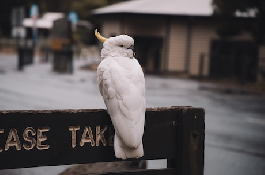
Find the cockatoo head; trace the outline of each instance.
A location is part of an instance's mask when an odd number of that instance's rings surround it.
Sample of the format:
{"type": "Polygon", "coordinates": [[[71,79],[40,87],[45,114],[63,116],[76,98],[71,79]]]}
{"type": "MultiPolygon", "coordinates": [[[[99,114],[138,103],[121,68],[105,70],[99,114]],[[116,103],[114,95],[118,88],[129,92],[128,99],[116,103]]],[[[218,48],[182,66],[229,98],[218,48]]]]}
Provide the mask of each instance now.
{"type": "Polygon", "coordinates": [[[134,45],[134,41],[133,38],[127,35],[120,35],[115,37],[105,38],[100,35],[100,33],[95,30],[95,34],[98,39],[103,43],[103,48],[101,51],[101,55],[102,59],[106,58],[107,57],[127,57],[133,59],[134,55],[133,49],[134,45]]]}

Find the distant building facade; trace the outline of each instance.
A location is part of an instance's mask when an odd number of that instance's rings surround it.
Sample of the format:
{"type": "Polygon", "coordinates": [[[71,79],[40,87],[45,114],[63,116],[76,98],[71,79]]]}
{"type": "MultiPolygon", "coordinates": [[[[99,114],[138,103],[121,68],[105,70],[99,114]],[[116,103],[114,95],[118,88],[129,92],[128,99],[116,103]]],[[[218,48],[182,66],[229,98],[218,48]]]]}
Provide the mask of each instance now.
{"type": "Polygon", "coordinates": [[[163,1],[157,0],[133,0],[131,1],[122,3],[98,9],[94,11],[94,17],[101,21],[101,34],[107,37],[115,36],[121,34],[126,34],[134,37],[135,41],[136,56],[146,72],[174,74],[178,74],[190,77],[204,77],[233,78],[252,81],[257,79],[261,54],[265,53],[265,48],[260,48],[254,43],[251,34],[245,33],[236,37],[228,38],[230,40],[222,41],[216,32],[217,23],[212,16],[211,0],[202,0],[198,2],[190,0],[185,1],[177,0],[167,0],[163,1]]]}

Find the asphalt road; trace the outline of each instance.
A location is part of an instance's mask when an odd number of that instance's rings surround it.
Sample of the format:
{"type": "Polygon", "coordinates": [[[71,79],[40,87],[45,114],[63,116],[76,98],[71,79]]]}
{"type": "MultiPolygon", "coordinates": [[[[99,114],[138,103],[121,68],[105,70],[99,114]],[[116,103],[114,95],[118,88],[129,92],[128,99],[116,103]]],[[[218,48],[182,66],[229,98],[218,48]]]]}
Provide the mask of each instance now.
{"type": "MultiPolygon", "coordinates": [[[[188,106],[201,107],[205,108],[206,112],[206,129],[205,152],[205,175],[265,175],[265,96],[230,94],[201,90],[203,86],[214,88],[217,85],[201,83],[193,80],[187,80],[146,75],[146,98],[148,107],[188,106]]],[[[0,110],[47,109],[69,109],[92,108],[106,108],[99,93],[96,81],[96,74],[92,71],[83,71],[79,69],[80,65],[84,65],[85,61],[75,61],[75,71],[73,75],[65,75],[53,73],[50,64],[42,64],[37,61],[31,66],[26,67],[23,72],[16,71],[16,57],[12,55],[0,55],[0,110]]],[[[9,170],[4,170],[0,171],[0,175],[7,174],[57,174],[67,167],[62,167],[47,167],[27,169],[9,170]]],[[[157,168],[166,166],[165,161],[150,162],[149,168],[157,168]]]]}

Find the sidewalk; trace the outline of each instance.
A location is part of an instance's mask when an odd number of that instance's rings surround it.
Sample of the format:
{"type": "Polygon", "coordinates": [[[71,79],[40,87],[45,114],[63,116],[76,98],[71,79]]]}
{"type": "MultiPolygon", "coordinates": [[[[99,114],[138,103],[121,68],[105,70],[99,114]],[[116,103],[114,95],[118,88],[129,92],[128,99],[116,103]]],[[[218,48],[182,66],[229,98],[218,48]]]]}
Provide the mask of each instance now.
{"type": "Polygon", "coordinates": [[[201,85],[199,87],[200,90],[211,91],[224,94],[246,95],[264,96],[265,94],[265,82],[261,83],[251,83],[241,84],[233,82],[227,82],[225,83],[221,81],[205,82],[202,81],[201,85]]]}

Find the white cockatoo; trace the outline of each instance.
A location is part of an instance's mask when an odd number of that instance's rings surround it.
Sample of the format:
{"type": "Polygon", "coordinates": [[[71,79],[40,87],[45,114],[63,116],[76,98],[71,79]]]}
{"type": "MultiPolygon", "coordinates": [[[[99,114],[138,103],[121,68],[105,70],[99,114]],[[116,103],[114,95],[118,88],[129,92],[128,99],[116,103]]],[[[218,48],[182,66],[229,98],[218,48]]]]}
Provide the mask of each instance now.
{"type": "Polygon", "coordinates": [[[103,44],[103,48],[101,51],[101,62],[97,69],[97,75],[100,93],[102,95],[113,125],[114,125],[115,131],[114,144],[115,156],[122,159],[143,157],[144,153],[142,139],[144,131],[146,103],[145,96],[145,78],[141,67],[134,55],[133,49],[134,41],[132,37],[125,35],[120,35],[115,37],[105,38],[100,35],[100,33],[95,30],[95,35],[103,44]]]}

